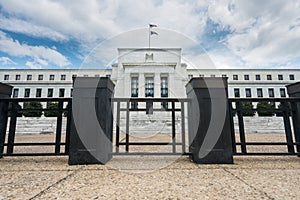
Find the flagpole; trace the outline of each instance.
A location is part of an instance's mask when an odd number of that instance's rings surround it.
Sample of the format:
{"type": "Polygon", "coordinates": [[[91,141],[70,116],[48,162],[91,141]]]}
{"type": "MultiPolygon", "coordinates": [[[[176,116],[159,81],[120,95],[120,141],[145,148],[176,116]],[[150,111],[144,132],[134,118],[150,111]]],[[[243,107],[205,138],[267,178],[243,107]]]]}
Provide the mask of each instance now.
{"type": "Polygon", "coordinates": [[[150,48],[150,29],[151,27],[149,25],[149,35],[148,33],[149,37],[149,41],[148,39],[149,43],[149,50],[150,48]]]}

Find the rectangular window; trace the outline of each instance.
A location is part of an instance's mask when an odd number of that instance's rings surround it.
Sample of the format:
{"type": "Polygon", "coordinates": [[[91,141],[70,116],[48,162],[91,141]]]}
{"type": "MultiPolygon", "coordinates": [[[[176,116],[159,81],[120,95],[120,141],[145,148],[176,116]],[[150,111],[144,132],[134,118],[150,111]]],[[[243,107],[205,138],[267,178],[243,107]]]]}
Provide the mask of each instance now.
{"type": "Polygon", "coordinates": [[[70,97],[73,97],[73,88],[71,88],[70,93],[70,97]]]}
{"type": "MultiPolygon", "coordinates": [[[[161,97],[166,98],[168,97],[168,77],[161,77],[161,97]]],[[[162,108],[167,109],[168,107],[168,102],[163,102],[161,103],[162,107],[162,108]]]]}
{"type": "Polygon", "coordinates": [[[88,77],[88,75],[86,74],[84,74],[83,77],[88,77]]]}
{"type": "Polygon", "coordinates": [[[204,74],[200,74],[199,77],[204,77],[204,74]]]}
{"type": "Polygon", "coordinates": [[[64,97],[65,95],[65,89],[64,88],[60,88],[59,91],[59,97],[64,97]]]}
{"type": "Polygon", "coordinates": [[[19,89],[18,88],[14,88],[13,91],[13,98],[17,98],[19,94],[19,89]]]}
{"type": "Polygon", "coordinates": [[[30,97],[30,89],[28,88],[26,88],[24,92],[24,97],[30,97]]]}
{"type": "Polygon", "coordinates": [[[55,76],[56,75],[51,74],[49,77],[49,80],[54,80],[55,76]]]}
{"type": "Polygon", "coordinates": [[[213,74],[211,74],[211,76],[212,78],[217,77],[213,74]]]}
{"type": "Polygon", "coordinates": [[[66,75],[64,74],[61,75],[61,80],[66,80],[66,75]]]}
{"type": "Polygon", "coordinates": [[[249,75],[247,74],[245,75],[244,76],[244,80],[249,80],[249,75]]]}
{"type": "Polygon", "coordinates": [[[38,76],[38,80],[43,80],[43,75],[41,74],[39,75],[38,76]]]}
{"type": "Polygon", "coordinates": [[[247,88],[245,89],[246,97],[251,97],[251,89],[250,88],[247,88]]]}
{"type": "Polygon", "coordinates": [[[154,78],[152,77],[146,77],[145,82],[145,97],[154,97],[154,78]]]}
{"type": "Polygon", "coordinates": [[[15,80],[20,80],[21,76],[20,74],[17,74],[15,78],[15,80]]]}
{"type": "Polygon", "coordinates": [[[257,97],[263,97],[263,92],[262,88],[257,88],[257,97]]]}
{"type": "Polygon", "coordinates": [[[106,75],[107,78],[111,78],[111,75],[109,74],[106,75]]]}
{"type": "Polygon", "coordinates": [[[238,80],[238,75],[233,75],[233,80],[238,80]]]}
{"type": "Polygon", "coordinates": [[[278,74],[278,80],[283,80],[283,75],[282,74],[278,74]]]}
{"type": "Polygon", "coordinates": [[[255,75],[256,80],[261,80],[261,78],[259,74],[257,75],[255,75]]]}
{"type": "Polygon", "coordinates": [[[222,74],[222,77],[227,77],[227,75],[226,74],[222,74]]]}
{"type": "Polygon", "coordinates": [[[131,77],[131,97],[138,97],[138,77],[131,77]]]}
{"type": "Polygon", "coordinates": [[[100,75],[98,74],[93,75],[96,77],[100,77],[100,75]]]}
{"type": "Polygon", "coordinates": [[[240,92],[239,88],[234,88],[234,97],[240,97],[240,92]]]}
{"type": "Polygon", "coordinates": [[[27,80],[32,80],[32,75],[28,74],[27,76],[27,80]]]}
{"type": "Polygon", "coordinates": [[[274,89],[272,88],[270,88],[268,89],[269,97],[274,97],[275,96],[274,93],[274,89]]]}
{"type": "Polygon", "coordinates": [[[267,75],[267,80],[272,80],[272,75],[268,74],[270,75],[267,75]]]}
{"type": "Polygon", "coordinates": [[[9,75],[7,74],[4,75],[4,80],[9,80],[9,75]]]}
{"type": "Polygon", "coordinates": [[[37,88],[36,91],[36,97],[41,97],[42,95],[42,89],[41,88],[37,88]]]}
{"type": "Polygon", "coordinates": [[[193,78],[193,75],[191,74],[189,74],[188,77],[189,80],[193,78]]]}
{"type": "Polygon", "coordinates": [[[48,88],[47,97],[51,98],[52,96],[53,98],[53,88],[48,88]]]}
{"type": "Polygon", "coordinates": [[[290,74],[289,77],[290,80],[295,80],[294,74],[290,74]]]}
{"type": "Polygon", "coordinates": [[[280,96],[282,97],[286,97],[286,95],[285,88],[280,88],[280,96]]]}

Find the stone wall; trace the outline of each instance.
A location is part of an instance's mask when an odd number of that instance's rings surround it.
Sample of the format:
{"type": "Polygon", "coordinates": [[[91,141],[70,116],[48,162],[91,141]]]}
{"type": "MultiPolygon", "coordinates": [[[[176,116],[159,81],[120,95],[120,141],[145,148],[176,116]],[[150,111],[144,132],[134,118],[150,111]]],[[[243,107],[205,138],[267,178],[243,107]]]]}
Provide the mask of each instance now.
{"type": "MultiPolygon", "coordinates": [[[[134,134],[143,133],[141,134],[171,133],[171,118],[170,114],[167,114],[162,117],[159,117],[155,115],[130,115],[130,133],[134,134]]],[[[56,132],[56,122],[57,118],[53,117],[42,117],[38,118],[34,117],[18,117],[17,123],[16,134],[50,134],[56,132]]],[[[284,126],[282,117],[261,117],[256,116],[252,117],[244,117],[245,133],[284,133],[284,126]]],[[[180,115],[176,115],[176,133],[180,132],[181,128],[181,124],[180,115]]],[[[121,133],[125,133],[125,116],[121,116],[120,129],[121,133]]],[[[63,117],[62,128],[62,134],[65,134],[66,128],[66,117],[63,117]]],[[[234,117],[235,132],[238,133],[238,122],[237,117],[234,117]]],[[[186,131],[187,133],[187,118],[186,120],[186,131]]],[[[114,130],[115,128],[115,119],[114,121],[114,130]]]]}

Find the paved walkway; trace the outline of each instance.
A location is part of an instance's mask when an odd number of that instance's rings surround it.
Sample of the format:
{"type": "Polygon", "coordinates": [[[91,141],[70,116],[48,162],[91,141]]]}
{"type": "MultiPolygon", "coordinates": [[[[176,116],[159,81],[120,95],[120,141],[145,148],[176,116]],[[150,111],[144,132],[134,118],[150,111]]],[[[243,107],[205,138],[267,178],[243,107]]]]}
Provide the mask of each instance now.
{"type": "Polygon", "coordinates": [[[0,159],[0,199],[177,199],[296,199],[300,199],[299,183],[300,179],[300,158],[295,156],[259,157],[248,156],[244,157],[234,157],[235,165],[197,165],[189,161],[188,157],[184,156],[178,159],[167,157],[150,157],[124,156],[115,158],[106,165],[72,166],[67,165],[67,157],[7,157],[0,159]]]}

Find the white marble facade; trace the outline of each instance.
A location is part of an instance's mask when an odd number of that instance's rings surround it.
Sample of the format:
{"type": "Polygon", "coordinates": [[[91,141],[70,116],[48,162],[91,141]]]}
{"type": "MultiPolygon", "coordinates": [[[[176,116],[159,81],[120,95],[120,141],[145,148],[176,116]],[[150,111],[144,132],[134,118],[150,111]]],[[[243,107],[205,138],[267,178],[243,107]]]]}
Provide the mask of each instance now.
{"type": "Polygon", "coordinates": [[[154,87],[150,90],[154,97],[161,97],[162,93],[162,82],[164,82],[165,89],[168,97],[186,97],[185,92],[185,85],[191,77],[197,77],[201,76],[210,77],[220,77],[224,76],[228,77],[229,89],[229,97],[235,97],[237,90],[240,97],[246,97],[246,93],[250,93],[250,97],[258,97],[258,93],[261,93],[262,97],[282,97],[287,96],[286,85],[299,81],[300,77],[300,69],[206,69],[202,66],[197,69],[189,69],[186,64],[181,62],[181,48],[150,49],[146,48],[141,49],[125,48],[118,48],[118,62],[112,65],[112,69],[28,69],[0,69],[0,82],[11,84],[14,88],[14,96],[17,97],[51,97],[57,97],[61,96],[66,97],[70,97],[72,92],[72,76],[79,76],[93,77],[98,76],[109,76],[116,85],[115,92],[115,97],[129,97],[134,96],[132,88],[135,80],[137,89],[137,97],[145,97],[146,93],[145,87],[154,87]]]}

